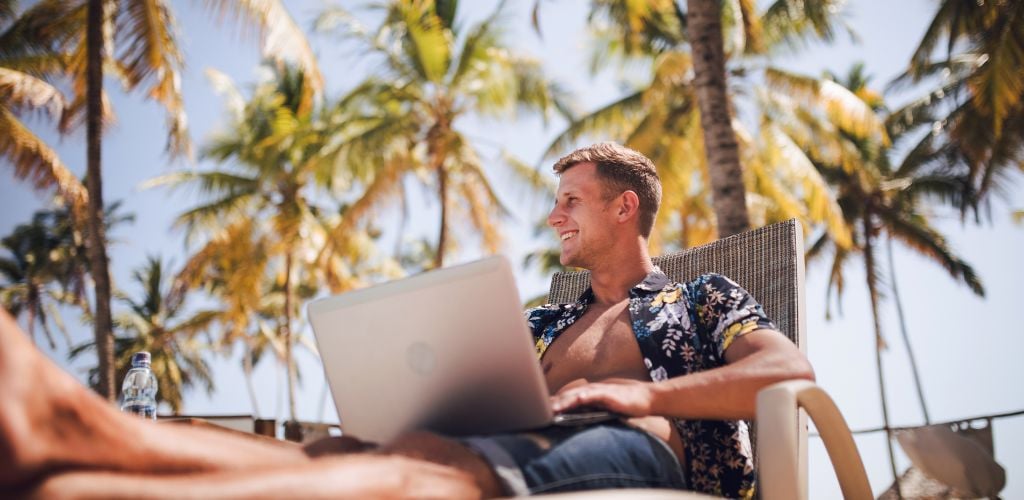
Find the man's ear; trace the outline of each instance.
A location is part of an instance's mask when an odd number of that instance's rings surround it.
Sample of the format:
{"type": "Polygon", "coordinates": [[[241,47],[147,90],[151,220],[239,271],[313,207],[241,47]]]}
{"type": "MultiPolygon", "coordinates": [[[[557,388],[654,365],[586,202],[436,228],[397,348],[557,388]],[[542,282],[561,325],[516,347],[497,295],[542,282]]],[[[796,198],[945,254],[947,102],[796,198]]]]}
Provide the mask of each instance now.
{"type": "Polygon", "coordinates": [[[637,215],[639,210],[639,199],[637,194],[631,190],[627,190],[620,195],[618,210],[618,218],[619,222],[624,222],[629,220],[637,215]]]}

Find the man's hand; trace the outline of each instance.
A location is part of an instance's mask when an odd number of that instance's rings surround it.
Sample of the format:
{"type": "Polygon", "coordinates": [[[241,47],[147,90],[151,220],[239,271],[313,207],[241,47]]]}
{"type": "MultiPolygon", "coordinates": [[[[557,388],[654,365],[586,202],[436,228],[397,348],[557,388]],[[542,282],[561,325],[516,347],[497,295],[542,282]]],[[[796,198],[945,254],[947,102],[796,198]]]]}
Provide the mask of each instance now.
{"type": "Polygon", "coordinates": [[[601,382],[578,385],[570,384],[551,397],[552,409],[557,413],[568,411],[576,408],[590,406],[597,407],[629,417],[644,417],[652,414],[654,394],[652,383],[626,379],[608,379],[601,382]]]}

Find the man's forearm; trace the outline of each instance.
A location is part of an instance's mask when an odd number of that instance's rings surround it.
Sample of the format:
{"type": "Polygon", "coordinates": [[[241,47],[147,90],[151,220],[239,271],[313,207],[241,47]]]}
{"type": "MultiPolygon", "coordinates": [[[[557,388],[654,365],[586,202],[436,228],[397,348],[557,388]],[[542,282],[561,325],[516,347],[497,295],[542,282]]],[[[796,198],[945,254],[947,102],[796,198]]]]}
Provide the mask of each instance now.
{"type": "Polygon", "coordinates": [[[730,363],[721,367],[650,384],[652,413],[663,416],[694,419],[749,419],[755,416],[756,392],[773,383],[791,379],[803,379],[814,380],[814,373],[806,358],[796,350],[776,344],[774,339],[764,340],[745,348],[751,350],[730,363]]]}

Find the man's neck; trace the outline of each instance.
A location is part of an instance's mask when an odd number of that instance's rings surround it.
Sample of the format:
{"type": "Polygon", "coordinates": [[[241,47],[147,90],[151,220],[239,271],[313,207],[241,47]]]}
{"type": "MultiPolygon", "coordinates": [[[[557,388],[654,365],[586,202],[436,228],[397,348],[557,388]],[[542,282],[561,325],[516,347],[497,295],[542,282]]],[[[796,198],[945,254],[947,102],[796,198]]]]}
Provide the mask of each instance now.
{"type": "Polygon", "coordinates": [[[591,286],[594,296],[594,303],[598,305],[608,305],[617,303],[628,298],[630,289],[642,281],[654,268],[646,246],[646,241],[641,240],[641,244],[622,255],[605,260],[608,264],[591,268],[591,286]]]}

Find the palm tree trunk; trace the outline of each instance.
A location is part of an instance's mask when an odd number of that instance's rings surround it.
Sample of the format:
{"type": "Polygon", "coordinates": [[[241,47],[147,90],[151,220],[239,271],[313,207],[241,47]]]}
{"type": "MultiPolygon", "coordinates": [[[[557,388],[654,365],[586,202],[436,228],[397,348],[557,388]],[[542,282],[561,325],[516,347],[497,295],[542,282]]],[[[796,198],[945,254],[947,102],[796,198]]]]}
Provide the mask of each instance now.
{"type": "Polygon", "coordinates": [[[247,389],[250,400],[251,401],[252,413],[256,418],[261,418],[261,413],[258,406],[258,400],[252,378],[253,376],[252,350],[250,346],[246,343],[245,347],[245,351],[243,354],[243,370],[247,389]]]}
{"type": "Polygon", "coordinates": [[[86,185],[88,193],[87,219],[88,235],[87,247],[95,294],[94,335],[97,348],[99,378],[97,392],[112,402],[115,397],[112,325],[110,304],[111,290],[103,222],[103,207],[101,165],[102,103],[102,50],[103,0],[89,0],[88,9],[86,42],[87,46],[86,120],[87,124],[87,166],[86,185]]]}
{"type": "Polygon", "coordinates": [[[33,304],[32,292],[30,290],[29,294],[27,311],[27,322],[26,329],[32,342],[34,346],[38,346],[35,335],[34,331],[35,315],[35,307],[33,304]]]}
{"type": "Polygon", "coordinates": [[[898,315],[902,338],[906,349],[911,367],[917,394],[926,426],[930,424],[930,418],[923,393],[923,388],[915,356],[912,347],[910,343],[900,296],[897,285],[893,259],[892,239],[890,236],[887,240],[888,259],[891,285],[898,315]]]}
{"type": "Polygon", "coordinates": [[[297,420],[296,403],[296,379],[295,364],[293,356],[293,344],[291,324],[292,298],[292,292],[291,279],[293,259],[291,252],[288,252],[285,257],[284,306],[284,318],[281,328],[284,341],[286,370],[288,390],[288,400],[289,418],[292,422],[297,420]]]}
{"type": "Polygon", "coordinates": [[[737,140],[733,129],[725,70],[725,58],[722,33],[720,0],[687,0],[687,24],[692,50],[695,75],[695,85],[706,152],[715,213],[720,237],[725,237],[749,230],[749,219],[745,201],[745,190],[737,140]]]}
{"type": "Polygon", "coordinates": [[[439,196],[441,208],[440,217],[440,225],[437,250],[435,255],[434,268],[438,269],[443,267],[445,248],[447,244],[447,228],[448,224],[447,215],[447,173],[442,165],[438,168],[439,188],[439,196]]]}
{"type": "Polygon", "coordinates": [[[899,477],[897,470],[893,445],[893,434],[889,416],[885,388],[883,367],[881,354],[883,346],[878,305],[878,299],[877,284],[875,280],[875,266],[873,250],[873,226],[870,212],[866,212],[863,221],[864,239],[864,254],[866,277],[869,293],[875,337],[875,353],[884,426],[886,434],[886,441],[891,469],[894,479],[897,497],[902,500],[899,477]]]}

